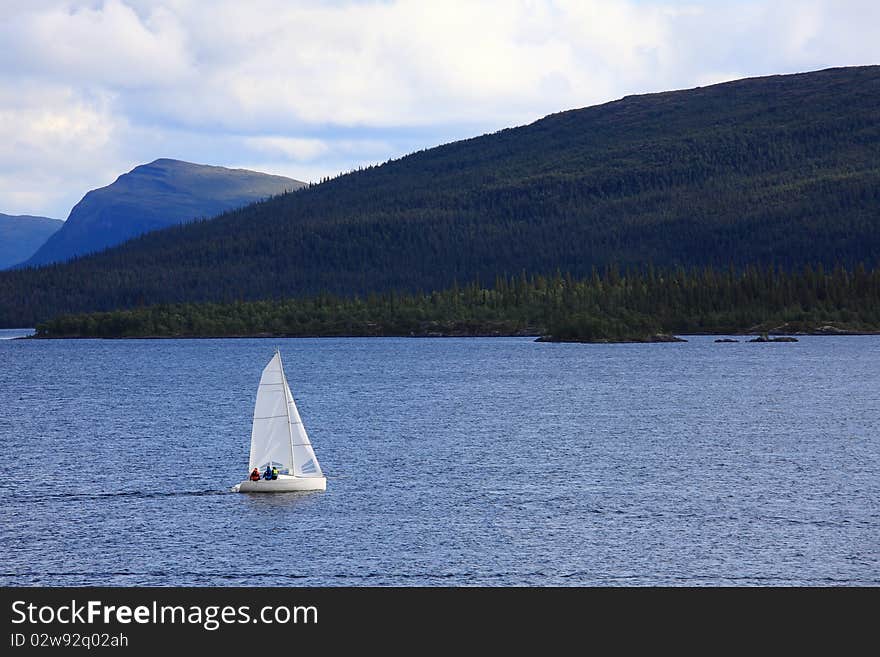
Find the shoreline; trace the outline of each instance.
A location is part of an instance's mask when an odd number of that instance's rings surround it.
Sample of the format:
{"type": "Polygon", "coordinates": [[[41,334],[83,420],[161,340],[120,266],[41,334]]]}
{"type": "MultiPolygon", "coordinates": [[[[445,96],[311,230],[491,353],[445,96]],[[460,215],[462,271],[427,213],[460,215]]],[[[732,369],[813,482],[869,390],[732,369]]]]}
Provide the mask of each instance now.
{"type": "Polygon", "coordinates": [[[178,340],[261,339],[317,339],[338,338],[342,339],[363,338],[410,338],[414,339],[437,338],[533,338],[534,342],[551,343],[594,344],[644,344],[683,343],[689,341],[679,336],[693,337],[700,336],[712,337],[729,336],[741,338],[759,336],[764,333],[771,336],[807,336],[826,337],[871,336],[880,335],[880,331],[835,331],[818,330],[814,331],[754,331],[732,332],[679,332],[641,338],[615,339],[611,338],[587,339],[572,338],[556,339],[536,331],[504,333],[493,332],[453,333],[399,334],[392,333],[375,335],[353,334],[328,335],[324,334],[270,334],[266,333],[226,335],[155,335],[133,336],[46,336],[34,335],[13,337],[8,340],[178,340]]]}

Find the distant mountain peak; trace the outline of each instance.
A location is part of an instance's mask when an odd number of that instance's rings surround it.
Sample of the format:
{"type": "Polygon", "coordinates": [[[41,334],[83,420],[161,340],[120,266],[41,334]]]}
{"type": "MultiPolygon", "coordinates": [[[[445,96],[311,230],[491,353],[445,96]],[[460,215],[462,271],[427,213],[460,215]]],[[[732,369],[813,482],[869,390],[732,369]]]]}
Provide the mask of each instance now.
{"type": "Polygon", "coordinates": [[[118,177],[112,184],[88,192],[73,209],[63,227],[44,244],[24,265],[33,266],[63,261],[110,247],[144,233],[200,218],[208,218],[281,193],[301,188],[306,184],[294,179],[243,169],[233,169],[212,165],[197,164],[169,158],[159,158],[151,162],[139,165],[118,177]]]}
{"type": "Polygon", "coordinates": [[[262,175],[273,175],[241,168],[227,167],[219,165],[197,163],[171,158],[158,158],[150,162],[137,165],[127,173],[132,173],[136,171],[152,168],[167,169],[167,170],[191,168],[196,169],[234,171],[248,171],[262,175]]]}
{"type": "Polygon", "coordinates": [[[62,227],[63,222],[58,219],[29,215],[9,215],[0,213],[0,269],[11,267],[28,259],[44,244],[48,238],[62,227]]]}

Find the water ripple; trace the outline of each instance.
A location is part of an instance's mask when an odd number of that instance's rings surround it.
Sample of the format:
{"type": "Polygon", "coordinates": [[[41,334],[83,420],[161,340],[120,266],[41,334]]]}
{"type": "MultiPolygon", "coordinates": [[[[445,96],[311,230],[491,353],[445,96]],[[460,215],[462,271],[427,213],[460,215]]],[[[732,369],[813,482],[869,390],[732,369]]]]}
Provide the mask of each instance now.
{"type": "Polygon", "coordinates": [[[301,586],[632,585],[877,585],[880,578],[880,489],[876,426],[880,426],[880,336],[803,338],[796,349],[717,348],[712,339],[696,337],[673,350],[654,345],[546,345],[523,339],[405,339],[82,341],[0,340],[0,548],[4,558],[0,582],[10,585],[235,585],[267,582],[301,586]],[[259,375],[277,343],[284,354],[290,384],[328,480],[327,492],[263,496],[231,494],[230,487],[246,478],[252,409],[259,375]]]}

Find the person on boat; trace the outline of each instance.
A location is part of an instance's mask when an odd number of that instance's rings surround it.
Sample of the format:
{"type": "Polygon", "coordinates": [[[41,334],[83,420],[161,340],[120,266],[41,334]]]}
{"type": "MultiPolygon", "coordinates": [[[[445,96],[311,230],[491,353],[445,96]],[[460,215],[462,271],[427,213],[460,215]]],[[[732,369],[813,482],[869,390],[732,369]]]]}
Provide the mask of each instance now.
{"type": "Polygon", "coordinates": [[[259,481],[261,477],[258,468],[255,467],[251,473],[250,476],[250,480],[253,481],[259,481]]]}
{"type": "Polygon", "coordinates": [[[279,474],[278,468],[273,466],[272,471],[272,479],[275,480],[278,478],[278,474],[279,474]]]}
{"type": "Polygon", "coordinates": [[[263,475],[264,479],[268,480],[272,479],[272,471],[269,465],[267,465],[267,467],[263,475]]]}

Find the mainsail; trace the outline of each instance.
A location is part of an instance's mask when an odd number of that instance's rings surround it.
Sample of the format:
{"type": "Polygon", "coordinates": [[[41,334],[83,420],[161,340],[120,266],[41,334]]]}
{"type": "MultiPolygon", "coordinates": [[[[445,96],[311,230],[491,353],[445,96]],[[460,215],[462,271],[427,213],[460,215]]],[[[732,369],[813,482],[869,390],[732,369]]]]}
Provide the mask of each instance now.
{"type": "Polygon", "coordinates": [[[281,473],[304,477],[319,477],[323,475],[287,383],[281,360],[278,350],[264,369],[260,382],[254,411],[249,469],[257,468],[260,472],[267,467],[277,467],[281,473]]]}

